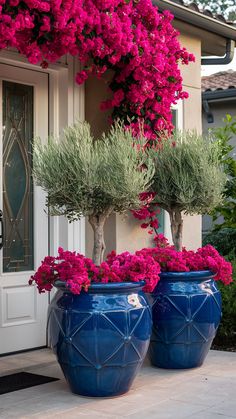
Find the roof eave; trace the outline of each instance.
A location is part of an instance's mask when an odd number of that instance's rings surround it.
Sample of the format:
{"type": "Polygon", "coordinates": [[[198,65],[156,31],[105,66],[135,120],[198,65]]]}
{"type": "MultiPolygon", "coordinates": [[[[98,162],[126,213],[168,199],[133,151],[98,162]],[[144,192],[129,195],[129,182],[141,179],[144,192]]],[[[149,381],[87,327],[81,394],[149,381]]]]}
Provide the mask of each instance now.
{"type": "Polygon", "coordinates": [[[229,88],[229,89],[209,91],[206,91],[202,92],[202,99],[212,102],[210,101],[228,100],[226,99],[236,98],[236,88],[229,88]]]}
{"type": "Polygon", "coordinates": [[[168,10],[173,13],[175,18],[183,21],[193,25],[197,27],[202,28],[225,38],[230,39],[236,41],[236,27],[232,25],[232,26],[222,21],[215,19],[212,17],[188,8],[180,4],[174,3],[169,0],[153,0],[153,4],[157,5],[159,11],[168,10]]]}

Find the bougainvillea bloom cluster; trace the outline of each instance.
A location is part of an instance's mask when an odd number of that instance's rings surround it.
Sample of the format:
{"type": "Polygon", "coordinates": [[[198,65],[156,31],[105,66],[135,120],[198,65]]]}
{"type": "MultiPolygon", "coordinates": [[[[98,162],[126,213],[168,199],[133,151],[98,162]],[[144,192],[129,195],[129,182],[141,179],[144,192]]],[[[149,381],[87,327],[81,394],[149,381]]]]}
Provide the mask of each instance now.
{"type": "Polygon", "coordinates": [[[145,229],[149,228],[148,233],[153,235],[154,231],[157,235],[157,231],[159,224],[158,219],[157,217],[161,210],[160,209],[157,204],[155,205],[153,204],[153,200],[155,196],[155,193],[151,192],[144,192],[139,195],[142,202],[145,202],[145,205],[143,206],[138,210],[133,210],[132,213],[135,218],[144,222],[139,226],[144,229],[145,229]]]}
{"type": "Polygon", "coordinates": [[[137,254],[133,255],[128,252],[125,252],[117,256],[114,251],[108,255],[106,263],[108,266],[111,272],[115,274],[119,282],[127,281],[136,282],[141,281],[145,281],[144,291],[151,292],[155,287],[160,278],[159,275],[161,270],[159,264],[151,255],[147,255],[137,254]]]}
{"type": "Polygon", "coordinates": [[[145,248],[133,254],[125,252],[118,255],[113,251],[107,257],[106,261],[102,262],[100,266],[96,266],[92,260],[78,253],[69,251],[65,251],[61,248],[58,249],[58,257],[53,257],[49,256],[44,259],[35,274],[30,278],[29,285],[35,283],[40,293],[51,290],[56,280],[60,280],[65,282],[67,288],[74,294],[79,294],[82,290],[87,291],[92,283],[127,282],[134,282],[145,281],[144,291],[150,292],[154,289],[160,278],[160,272],[184,272],[206,270],[212,271],[215,275],[214,279],[219,280],[226,285],[232,282],[232,265],[223,258],[214,247],[210,245],[200,248],[195,252],[184,249],[182,252],[177,252],[173,246],[168,245],[162,236],[159,241],[160,246],[152,248],[145,248]]]}
{"type": "Polygon", "coordinates": [[[59,247],[57,257],[50,257],[52,256],[45,257],[40,266],[34,275],[30,278],[29,284],[36,283],[38,289],[40,293],[47,291],[51,291],[53,287],[55,280],[59,279],[65,281],[66,285],[70,288],[73,293],[78,294],[80,293],[82,289],[87,290],[91,282],[89,276],[89,268],[90,260],[85,258],[81,255],[74,252],[66,251],[59,247]]]}
{"type": "Polygon", "coordinates": [[[177,38],[179,33],[172,26],[173,16],[167,11],[159,13],[157,7],[153,5],[151,0],[14,0],[0,0],[0,49],[11,47],[15,48],[33,64],[41,63],[42,67],[46,68],[49,62],[55,62],[66,54],[76,56],[84,66],[83,70],[77,74],[76,79],[79,84],[83,84],[90,74],[100,77],[108,70],[112,70],[112,79],[109,86],[113,96],[102,104],[103,109],[113,108],[113,118],[119,117],[124,120],[131,121],[135,133],[139,128],[139,119],[143,120],[146,135],[150,138],[156,138],[156,131],[164,130],[171,131],[172,127],[171,105],[179,99],[187,97],[187,93],[183,91],[179,63],[187,64],[194,60],[194,56],[181,47],[177,38]]]}
{"type": "Polygon", "coordinates": [[[128,252],[117,255],[113,252],[108,256],[107,261],[102,262],[100,266],[96,266],[91,259],[85,257],[77,252],[65,251],[59,247],[57,257],[45,257],[37,271],[30,279],[29,284],[35,283],[40,293],[51,290],[56,280],[60,280],[65,282],[67,288],[74,294],[79,294],[82,290],[87,291],[91,283],[126,282],[134,282],[145,281],[144,291],[150,292],[154,289],[159,279],[160,267],[153,257],[148,255],[133,255],[128,252]]]}
{"type": "Polygon", "coordinates": [[[174,247],[167,244],[162,240],[161,243],[161,247],[150,248],[146,248],[136,252],[137,255],[146,257],[151,256],[160,264],[162,272],[183,272],[207,270],[212,271],[215,275],[214,279],[219,280],[226,285],[232,282],[232,265],[222,257],[214,247],[210,245],[200,248],[195,252],[184,249],[180,252],[177,252],[174,247]]]}

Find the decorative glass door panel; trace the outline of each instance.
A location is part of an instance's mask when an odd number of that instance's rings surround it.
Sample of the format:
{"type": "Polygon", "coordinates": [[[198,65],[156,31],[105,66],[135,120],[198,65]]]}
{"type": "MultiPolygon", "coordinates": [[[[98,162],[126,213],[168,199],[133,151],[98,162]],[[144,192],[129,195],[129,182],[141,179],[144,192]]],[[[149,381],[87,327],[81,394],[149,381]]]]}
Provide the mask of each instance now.
{"type": "Polygon", "coordinates": [[[4,235],[3,248],[3,272],[15,272],[33,270],[34,266],[33,253],[33,188],[31,172],[32,168],[32,150],[33,128],[33,87],[11,82],[3,81],[3,87],[2,91],[3,99],[3,119],[2,123],[3,129],[3,226],[4,235]]]}

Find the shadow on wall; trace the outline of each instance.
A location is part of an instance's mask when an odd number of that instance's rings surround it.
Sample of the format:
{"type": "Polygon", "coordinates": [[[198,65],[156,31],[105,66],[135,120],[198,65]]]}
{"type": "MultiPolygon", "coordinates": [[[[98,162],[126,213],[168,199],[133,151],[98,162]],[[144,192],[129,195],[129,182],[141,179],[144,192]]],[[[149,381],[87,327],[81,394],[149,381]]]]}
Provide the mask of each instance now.
{"type": "Polygon", "coordinates": [[[108,129],[109,125],[108,121],[111,114],[111,110],[107,111],[101,111],[100,106],[101,102],[110,98],[109,93],[108,85],[111,78],[111,72],[106,72],[100,80],[96,78],[91,76],[85,83],[85,118],[90,124],[92,132],[95,138],[99,137],[102,133],[108,129]]]}

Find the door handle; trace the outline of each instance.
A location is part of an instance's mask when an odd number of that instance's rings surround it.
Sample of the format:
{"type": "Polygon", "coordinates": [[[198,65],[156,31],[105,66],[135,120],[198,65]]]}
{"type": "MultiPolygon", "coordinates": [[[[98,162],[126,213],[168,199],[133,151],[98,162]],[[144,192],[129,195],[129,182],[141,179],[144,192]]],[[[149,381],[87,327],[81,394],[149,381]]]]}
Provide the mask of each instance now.
{"type": "Polygon", "coordinates": [[[1,210],[0,211],[0,224],[1,228],[0,239],[0,251],[3,248],[4,234],[3,217],[3,214],[1,210]]]}

